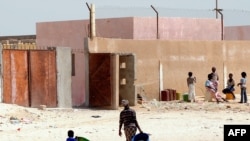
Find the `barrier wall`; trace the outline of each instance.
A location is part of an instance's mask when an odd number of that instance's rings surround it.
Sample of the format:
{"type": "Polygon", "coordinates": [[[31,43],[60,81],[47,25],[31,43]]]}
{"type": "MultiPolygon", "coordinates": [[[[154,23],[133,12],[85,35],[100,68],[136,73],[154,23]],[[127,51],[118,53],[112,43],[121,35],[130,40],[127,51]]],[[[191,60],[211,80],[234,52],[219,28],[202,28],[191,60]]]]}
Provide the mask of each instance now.
{"type": "MultiPolygon", "coordinates": [[[[143,89],[148,99],[159,98],[160,88],[160,70],[159,64],[162,64],[163,68],[163,89],[171,88],[176,90],[176,92],[184,93],[188,91],[186,79],[189,71],[192,71],[194,76],[197,78],[196,89],[197,95],[205,95],[205,89],[204,85],[208,75],[211,71],[212,66],[215,66],[219,75],[219,92],[223,89],[226,84],[229,73],[233,73],[236,83],[238,83],[241,77],[241,72],[245,70],[247,74],[249,73],[250,53],[250,41],[180,41],[146,40],[128,40],[100,38],[95,38],[92,40],[88,40],[88,48],[91,53],[103,52],[122,53],[134,53],[136,56],[136,80],[134,83],[138,89],[144,88],[143,89]]],[[[240,93],[240,88],[236,86],[236,93],[240,93]]],[[[246,84],[249,85],[250,81],[246,84]]]]}

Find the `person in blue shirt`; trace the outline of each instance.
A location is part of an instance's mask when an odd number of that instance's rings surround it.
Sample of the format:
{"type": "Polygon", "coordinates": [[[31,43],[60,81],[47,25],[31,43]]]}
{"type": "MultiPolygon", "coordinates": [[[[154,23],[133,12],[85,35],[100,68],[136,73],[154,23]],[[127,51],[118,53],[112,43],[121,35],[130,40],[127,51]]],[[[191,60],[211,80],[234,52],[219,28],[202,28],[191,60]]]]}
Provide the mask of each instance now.
{"type": "Polygon", "coordinates": [[[240,86],[241,90],[241,98],[239,103],[247,103],[247,97],[246,90],[247,88],[246,83],[246,79],[247,75],[246,72],[242,72],[241,74],[242,78],[241,77],[239,84],[238,82],[237,86],[240,86]]]}
{"type": "Polygon", "coordinates": [[[66,141],[76,141],[76,139],[74,137],[74,131],[72,130],[68,130],[68,139],[67,137],[66,141]]]}

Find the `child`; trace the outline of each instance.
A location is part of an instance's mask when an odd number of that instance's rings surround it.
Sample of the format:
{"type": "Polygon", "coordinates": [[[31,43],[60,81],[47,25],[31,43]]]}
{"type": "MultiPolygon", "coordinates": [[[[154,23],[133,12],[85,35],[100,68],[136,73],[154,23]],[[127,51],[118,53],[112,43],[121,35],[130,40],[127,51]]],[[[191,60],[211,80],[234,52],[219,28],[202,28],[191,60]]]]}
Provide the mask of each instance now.
{"type": "Polygon", "coordinates": [[[66,141],[76,141],[76,139],[74,137],[74,131],[72,130],[68,130],[68,139],[67,137],[66,141]]]}
{"type": "Polygon", "coordinates": [[[195,89],[196,77],[192,77],[193,73],[192,72],[188,72],[187,84],[189,91],[189,101],[192,102],[192,101],[195,102],[195,89]]]}
{"type": "Polygon", "coordinates": [[[241,99],[239,103],[247,103],[247,100],[246,87],[247,89],[246,84],[246,79],[247,75],[246,72],[242,72],[241,74],[242,78],[241,78],[239,83],[236,85],[239,86],[240,84],[241,92],[241,99]]]}
{"type": "Polygon", "coordinates": [[[208,92],[210,93],[212,97],[216,99],[216,100],[219,105],[219,102],[223,101],[221,100],[228,102],[226,99],[221,96],[217,90],[217,89],[213,80],[213,74],[208,74],[208,79],[205,84],[205,88],[206,87],[208,92]]]}
{"type": "Polygon", "coordinates": [[[235,83],[235,82],[233,78],[233,74],[231,73],[229,73],[229,79],[227,81],[227,87],[225,89],[224,88],[222,92],[225,94],[232,94],[233,95],[233,99],[235,99],[235,94],[234,96],[235,87],[234,89],[235,83]]]}

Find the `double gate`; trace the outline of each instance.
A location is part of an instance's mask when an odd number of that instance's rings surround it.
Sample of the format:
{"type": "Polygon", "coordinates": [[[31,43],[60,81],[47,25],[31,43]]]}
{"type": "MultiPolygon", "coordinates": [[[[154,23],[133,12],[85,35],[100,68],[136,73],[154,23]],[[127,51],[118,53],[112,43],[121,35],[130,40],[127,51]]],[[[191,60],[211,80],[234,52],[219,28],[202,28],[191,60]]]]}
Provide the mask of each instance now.
{"type": "Polygon", "coordinates": [[[40,105],[45,105],[48,107],[57,107],[57,94],[56,61],[56,50],[19,50],[3,49],[2,61],[3,67],[3,102],[5,103],[16,104],[21,106],[30,107],[36,107],[40,105]]]}

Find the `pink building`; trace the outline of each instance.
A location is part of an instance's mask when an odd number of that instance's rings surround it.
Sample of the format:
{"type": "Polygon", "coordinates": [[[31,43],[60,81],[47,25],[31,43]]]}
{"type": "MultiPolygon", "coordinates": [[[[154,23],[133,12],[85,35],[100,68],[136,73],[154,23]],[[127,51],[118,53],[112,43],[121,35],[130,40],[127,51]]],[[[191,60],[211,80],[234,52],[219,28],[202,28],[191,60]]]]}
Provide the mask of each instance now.
{"type": "MultiPolygon", "coordinates": [[[[209,19],[187,18],[172,18],[160,17],[157,23],[156,18],[150,17],[146,18],[138,17],[129,17],[125,18],[96,19],[96,37],[113,38],[129,39],[144,40],[153,40],[157,39],[157,33],[160,40],[212,40],[217,41],[221,40],[221,24],[220,20],[216,19],[209,19]],[[158,30],[156,29],[158,24],[158,30]]],[[[85,95],[88,90],[86,87],[86,81],[85,81],[88,77],[85,70],[88,69],[85,65],[85,61],[88,61],[86,57],[88,50],[85,50],[85,39],[89,34],[89,20],[76,20],[72,21],[66,21],[44,22],[37,23],[36,28],[36,41],[38,46],[47,46],[68,47],[72,48],[73,63],[74,62],[72,78],[72,106],[81,106],[88,105],[85,95]]]]}
{"type": "Polygon", "coordinates": [[[229,27],[225,27],[225,40],[250,40],[250,26],[231,26],[229,27]]]}

